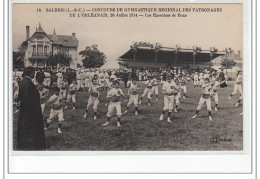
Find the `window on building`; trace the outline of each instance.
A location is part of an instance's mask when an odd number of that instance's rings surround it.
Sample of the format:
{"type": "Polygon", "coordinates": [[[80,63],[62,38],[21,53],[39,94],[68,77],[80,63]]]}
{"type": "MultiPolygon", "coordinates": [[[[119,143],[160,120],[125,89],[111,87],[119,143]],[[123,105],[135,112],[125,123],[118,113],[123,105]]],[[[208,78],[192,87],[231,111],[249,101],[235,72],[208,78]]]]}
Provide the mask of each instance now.
{"type": "Polygon", "coordinates": [[[42,54],[43,52],[43,46],[41,45],[37,45],[37,52],[38,54],[42,54]]]}
{"type": "Polygon", "coordinates": [[[46,55],[48,48],[46,45],[44,48],[44,52],[46,55]]]}
{"type": "Polygon", "coordinates": [[[35,55],[36,51],[36,46],[33,46],[33,52],[35,55]]]}

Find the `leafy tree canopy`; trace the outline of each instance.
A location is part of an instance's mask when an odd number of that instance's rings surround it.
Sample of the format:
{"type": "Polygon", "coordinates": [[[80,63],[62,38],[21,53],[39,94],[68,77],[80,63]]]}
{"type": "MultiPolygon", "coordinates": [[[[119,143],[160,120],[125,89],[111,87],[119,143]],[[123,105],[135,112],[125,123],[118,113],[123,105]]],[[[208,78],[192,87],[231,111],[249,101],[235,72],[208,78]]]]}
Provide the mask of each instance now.
{"type": "Polygon", "coordinates": [[[234,60],[228,59],[223,59],[221,62],[221,66],[226,68],[227,65],[227,69],[230,69],[236,65],[236,62],[232,61],[234,60]]]}
{"type": "Polygon", "coordinates": [[[87,68],[98,68],[102,66],[106,61],[106,57],[104,53],[99,51],[98,46],[99,45],[93,45],[91,46],[87,46],[85,50],[80,51],[80,53],[79,53],[83,58],[82,63],[83,61],[83,66],[87,68]]]}

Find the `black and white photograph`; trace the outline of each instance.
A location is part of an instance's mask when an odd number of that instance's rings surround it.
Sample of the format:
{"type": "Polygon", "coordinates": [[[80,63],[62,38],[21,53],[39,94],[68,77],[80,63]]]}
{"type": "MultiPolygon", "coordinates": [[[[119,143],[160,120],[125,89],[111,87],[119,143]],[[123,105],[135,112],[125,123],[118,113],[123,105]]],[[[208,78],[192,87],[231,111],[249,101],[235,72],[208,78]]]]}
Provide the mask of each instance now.
{"type": "Polygon", "coordinates": [[[243,75],[243,23],[242,4],[40,4],[12,3],[12,94],[12,120],[11,130],[13,151],[243,151],[243,75]]]}
{"type": "Polygon", "coordinates": [[[196,178],[205,179],[209,173],[215,179],[219,173],[224,178],[230,178],[231,174],[254,174],[256,163],[255,137],[256,127],[256,60],[254,55],[253,2],[245,0],[226,0],[214,1],[200,0],[126,1],[102,1],[80,0],[76,1],[64,0],[47,1],[35,0],[6,0],[4,14],[5,18],[4,35],[3,86],[4,116],[3,125],[4,151],[3,160],[5,175],[14,177],[18,175],[30,179],[30,174],[51,174],[56,178],[58,174],[63,174],[64,179],[76,174],[182,174],[196,178]]]}

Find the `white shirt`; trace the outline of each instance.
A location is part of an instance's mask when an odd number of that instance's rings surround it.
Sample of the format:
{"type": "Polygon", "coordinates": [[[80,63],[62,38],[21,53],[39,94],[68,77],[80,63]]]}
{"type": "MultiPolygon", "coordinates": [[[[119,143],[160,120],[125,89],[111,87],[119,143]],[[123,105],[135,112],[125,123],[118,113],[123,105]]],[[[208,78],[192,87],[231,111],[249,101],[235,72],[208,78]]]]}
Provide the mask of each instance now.
{"type": "Polygon", "coordinates": [[[53,104],[52,108],[55,110],[57,110],[62,109],[63,105],[62,99],[62,95],[60,93],[58,96],[55,94],[54,94],[49,98],[50,99],[46,102],[51,103],[53,102],[53,104]]]}
{"type": "Polygon", "coordinates": [[[116,79],[117,77],[113,74],[109,77],[112,79],[116,79]]]}
{"type": "Polygon", "coordinates": [[[221,84],[217,81],[215,81],[213,87],[212,87],[215,92],[218,90],[218,86],[221,84]]]}
{"type": "Polygon", "coordinates": [[[239,74],[236,79],[236,81],[235,79],[236,84],[241,84],[242,82],[242,75],[239,74]]]}
{"type": "Polygon", "coordinates": [[[61,72],[60,72],[55,75],[59,78],[62,78],[63,76],[61,72]]]}
{"type": "Polygon", "coordinates": [[[148,89],[149,87],[149,89],[152,88],[152,80],[147,80],[145,83],[148,89]]]}
{"type": "Polygon", "coordinates": [[[69,85],[69,94],[71,95],[75,94],[75,90],[76,91],[78,86],[77,85],[72,83],[72,84],[69,85]]]}
{"type": "Polygon", "coordinates": [[[90,77],[90,72],[87,72],[84,74],[85,78],[89,79],[90,77]]]}
{"type": "Polygon", "coordinates": [[[198,80],[198,75],[196,73],[194,76],[194,80],[198,80]]]}
{"type": "Polygon", "coordinates": [[[113,88],[108,92],[107,97],[119,96],[118,97],[122,95],[124,95],[124,94],[122,90],[123,89],[117,88],[113,88]]]}
{"type": "Polygon", "coordinates": [[[131,81],[129,89],[129,93],[132,95],[136,95],[137,93],[137,88],[138,88],[137,84],[133,84],[131,81]]]}
{"type": "MultiPolygon", "coordinates": [[[[90,94],[92,94],[96,93],[97,95],[98,96],[99,96],[99,92],[100,86],[99,84],[94,85],[92,83],[89,89],[90,94]]],[[[95,95],[95,97],[96,97],[96,96],[95,95]]]]}
{"type": "Polygon", "coordinates": [[[210,94],[211,92],[212,87],[210,83],[206,83],[208,84],[203,84],[202,87],[202,94],[210,94]]]}
{"type": "Polygon", "coordinates": [[[174,95],[172,94],[177,93],[177,86],[175,82],[173,81],[170,82],[166,81],[166,84],[165,82],[162,88],[162,93],[168,95],[174,95]]]}

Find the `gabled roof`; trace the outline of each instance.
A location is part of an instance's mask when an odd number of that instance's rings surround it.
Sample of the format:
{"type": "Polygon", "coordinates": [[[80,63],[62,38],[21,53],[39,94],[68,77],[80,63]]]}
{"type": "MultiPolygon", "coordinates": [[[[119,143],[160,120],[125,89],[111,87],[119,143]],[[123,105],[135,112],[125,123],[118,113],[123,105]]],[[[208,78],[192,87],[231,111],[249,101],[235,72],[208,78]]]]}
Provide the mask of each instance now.
{"type": "Polygon", "coordinates": [[[228,59],[232,60],[236,60],[241,61],[242,59],[240,56],[233,51],[227,55],[220,56],[216,58],[215,58],[211,61],[214,63],[221,63],[221,61],[227,58],[228,59]]]}
{"type": "Polygon", "coordinates": [[[42,38],[47,37],[50,41],[50,39],[42,28],[40,22],[39,24],[39,28],[36,27],[36,31],[34,33],[28,40],[30,40],[34,38],[37,38],[41,37],[42,38]]]}
{"type": "Polygon", "coordinates": [[[66,47],[78,47],[78,40],[72,36],[64,35],[58,35],[54,34],[56,35],[47,35],[49,39],[54,43],[52,44],[62,45],[66,47]]]}
{"type": "Polygon", "coordinates": [[[40,22],[38,29],[37,27],[35,33],[27,40],[30,40],[34,38],[36,38],[43,37],[41,38],[47,37],[52,43],[57,45],[61,45],[65,47],[78,47],[78,41],[75,37],[66,35],[56,35],[55,28],[52,35],[46,34],[44,30],[42,28],[40,22]]]}
{"type": "Polygon", "coordinates": [[[109,61],[99,68],[101,69],[112,70],[119,69],[120,68],[120,64],[119,66],[118,61],[114,60],[113,61],[109,61]]]}

